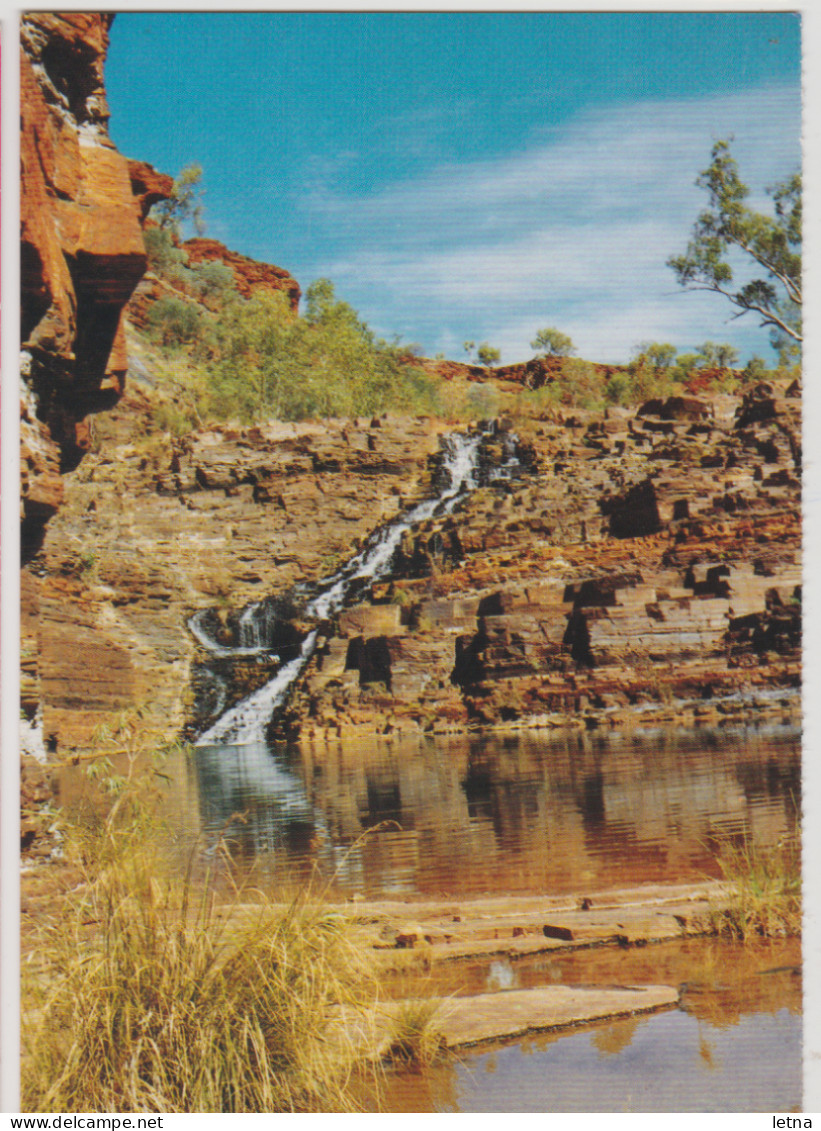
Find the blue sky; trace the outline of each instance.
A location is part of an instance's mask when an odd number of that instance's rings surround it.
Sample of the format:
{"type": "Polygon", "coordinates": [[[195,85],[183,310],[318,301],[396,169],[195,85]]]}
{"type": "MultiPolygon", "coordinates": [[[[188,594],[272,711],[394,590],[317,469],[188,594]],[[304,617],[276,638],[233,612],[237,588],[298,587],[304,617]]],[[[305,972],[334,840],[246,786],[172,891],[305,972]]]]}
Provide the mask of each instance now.
{"type": "Polygon", "coordinates": [[[207,232],[233,249],[289,269],[303,287],[323,275],[378,333],[418,343],[425,353],[461,357],[465,338],[498,346],[505,362],[526,359],[537,328],[551,324],[572,336],[582,357],[609,362],[625,361],[641,340],[668,340],[684,351],[707,339],[733,342],[744,360],[753,353],[769,358],[768,335],[751,315],[731,322],[732,307],[718,296],[683,293],[664,261],[683,249],[705,195],[693,184],[716,139],[734,135],[733,151],[756,206],[768,204],[764,189],[797,169],[801,160],[800,21],[793,13],[123,13],[113,23],[106,75],[113,140],[123,152],[174,174],[192,160],[203,165],[207,232]]]}

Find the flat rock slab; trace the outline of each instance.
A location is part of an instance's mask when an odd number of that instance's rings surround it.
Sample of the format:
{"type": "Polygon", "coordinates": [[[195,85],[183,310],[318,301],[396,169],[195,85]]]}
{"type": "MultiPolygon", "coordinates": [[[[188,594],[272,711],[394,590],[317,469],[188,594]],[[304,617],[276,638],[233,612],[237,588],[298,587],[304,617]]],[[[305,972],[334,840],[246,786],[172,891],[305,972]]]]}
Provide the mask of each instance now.
{"type": "Polygon", "coordinates": [[[391,925],[389,917],[383,923],[379,937],[372,942],[374,948],[382,951],[411,950],[423,951],[427,962],[445,962],[503,954],[513,958],[545,952],[608,945],[630,946],[671,940],[705,933],[711,907],[722,906],[726,893],[722,885],[714,884],[708,894],[703,889],[682,900],[680,891],[672,889],[667,899],[650,898],[646,903],[625,899],[621,902],[584,899],[589,906],[551,907],[548,903],[540,909],[525,905],[517,912],[467,903],[449,915],[422,914],[412,922],[391,925]]]}
{"type": "Polygon", "coordinates": [[[458,1048],[494,1040],[520,1038],[528,1034],[601,1020],[674,1007],[678,1004],[679,994],[677,988],[661,985],[604,987],[557,986],[523,990],[514,990],[449,1000],[436,1022],[447,1048],[458,1048]]]}

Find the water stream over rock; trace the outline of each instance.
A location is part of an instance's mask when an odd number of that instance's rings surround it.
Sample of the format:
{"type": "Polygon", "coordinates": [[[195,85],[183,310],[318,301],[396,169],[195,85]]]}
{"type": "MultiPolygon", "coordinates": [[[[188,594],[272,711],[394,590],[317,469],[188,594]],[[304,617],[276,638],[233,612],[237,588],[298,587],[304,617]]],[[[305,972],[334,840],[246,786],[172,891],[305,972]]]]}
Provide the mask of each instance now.
{"type": "MultiPolygon", "coordinates": [[[[442,464],[436,479],[438,494],[422,502],[391,523],[378,529],[359,552],[331,576],[322,580],[302,611],[302,618],[319,622],[303,639],[296,654],[283,664],[271,680],[226,711],[196,739],[196,745],[241,745],[263,741],[271,719],[287,700],[293,685],[306,668],[317,647],[321,623],[339,612],[363,586],[386,576],[405,532],[423,521],[451,513],[465,493],[485,482],[508,478],[520,471],[513,434],[505,435],[505,462],[490,468],[481,466],[483,445],[496,429],[493,424],[474,432],[454,433],[443,438],[442,464]]],[[[189,620],[189,628],[209,654],[218,660],[266,657],[270,663],[280,659],[269,646],[277,622],[276,613],[269,599],[249,606],[238,616],[236,645],[225,646],[208,631],[209,612],[199,612],[189,620]]],[[[225,685],[219,675],[214,681],[218,688],[225,685]]]]}

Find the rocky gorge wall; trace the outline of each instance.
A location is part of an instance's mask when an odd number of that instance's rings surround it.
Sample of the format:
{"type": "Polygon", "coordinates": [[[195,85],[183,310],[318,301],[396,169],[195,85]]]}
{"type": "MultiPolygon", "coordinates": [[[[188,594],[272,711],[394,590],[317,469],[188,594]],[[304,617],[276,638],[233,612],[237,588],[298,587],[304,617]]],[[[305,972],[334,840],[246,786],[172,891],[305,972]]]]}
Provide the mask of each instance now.
{"type": "MultiPolygon", "coordinates": [[[[166,284],[147,274],[141,227],[152,204],[171,192],[171,179],[119,154],[108,139],[103,67],[111,15],[31,13],[22,19],[22,454],[24,555],[22,626],[23,707],[34,737],[57,757],[90,744],[96,731],[127,709],[148,708],[168,733],[205,722],[192,678],[205,658],[186,621],[201,609],[227,632],[242,606],[332,573],[381,524],[429,493],[444,420],[398,418],[202,429],[180,438],[159,431],[152,419],[155,357],[139,353],[146,306],[166,284]],[[87,418],[103,410],[109,438],[92,451],[87,418]]],[[[405,536],[391,580],[378,583],[321,628],[321,643],[277,729],[318,746],[341,737],[440,733],[486,727],[625,727],[647,718],[676,723],[775,713],[797,716],[800,672],[800,389],[765,385],[735,396],[680,397],[599,413],[528,407],[518,394],[551,381],[560,362],[548,358],[492,371],[448,362],[422,363],[442,381],[485,381],[516,403],[517,416],[499,427],[516,433],[526,473],[515,482],[489,482],[464,500],[454,513],[405,536]]],[[[262,287],[284,291],[295,306],[300,287],[288,274],[201,239],[184,244],[192,264],[217,258],[230,265],[241,294],[262,287]]],[[[256,663],[238,671],[231,694],[241,695],[271,674],[256,663]]],[[[297,612],[284,631],[295,641],[307,631],[297,612]]]]}
{"type": "MultiPolygon", "coordinates": [[[[320,626],[321,644],[280,724],[279,732],[321,746],[337,738],[459,732],[488,727],[629,727],[644,723],[687,725],[742,718],[799,717],[801,590],[799,400],[764,385],[743,396],[662,402],[631,410],[522,417],[515,422],[526,470],[516,482],[490,482],[465,498],[448,518],[430,520],[403,538],[392,578],[367,587],[355,604],[320,626]]],[[[394,418],[207,430],[178,439],[140,428],[145,411],[132,391],[114,411],[124,435],[104,451],[91,453],[67,479],[66,499],[35,561],[43,594],[39,614],[23,623],[38,666],[27,684],[29,714],[41,700],[44,740],[58,753],[88,744],[96,728],[128,707],[150,705],[172,729],[205,725],[208,703],[196,701],[198,667],[210,660],[186,625],[191,612],[205,610],[228,644],[242,606],[327,576],[352,555],[374,529],[430,493],[443,422],[394,418]]],[[[238,698],[269,678],[270,669],[252,660],[236,668],[231,694],[238,698]]],[[[292,645],[313,626],[300,620],[299,602],[280,630],[292,645]]]]}
{"type": "Polygon", "coordinates": [[[89,744],[96,730],[129,708],[148,708],[171,734],[191,719],[189,683],[196,642],[186,623],[194,610],[213,608],[218,620],[237,607],[328,572],[382,523],[427,490],[427,460],[438,448],[438,427],[424,421],[341,422],[269,425],[247,428],[220,427],[176,439],[150,428],[150,407],[135,384],[108,418],[122,438],[87,456],[67,478],[64,503],[48,526],[43,545],[23,577],[24,711],[34,720],[40,706],[42,734],[48,749],[59,754],[89,744]]]}
{"type": "Polygon", "coordinates": [[[518,482],[492,484],[473,493],[452,517],[428,522],[402,546],[391,583],[375,586],[369,600],[340,613],[280,728],[314,742],[360,734],[442,733],[482,727],[584,727],[715,724],[731,718],[798,717],[801,637],[800,418],[797,390],[760,385],[742,397],[670,398],[635,408],[515,421],[533,471],[518,482]]]}
{"type": "MultiPolygon", "coordinates": [[[[72,491],[72,476],[92,447],[95,415],[120,422],[127,435],[142,435],[149,409],[126,343],[126,315],[138,321],[140,281],[146,276],[149,294],[159,281],[148,275],[143,229],[152,205],[170,196],[174,179],[141,161],[125,159],[110,140],[103,72],[113,14],[28,12],[21,19],[20,66],[21,100],[21,433],[22,651],[24,708],[29,721],[68,701],[82,718],[86,702],[95,719],[146,698],[157,674],[145,677],[140,641],[106,627],[112,606],[98,606],[82,586],[71,588],[62,565],[52,576],[42,549],[49,526],[72,491]]],[[[214,241],[195,240],[185,250],[192,263],[217,259],[230,264],[242,295],[259,287],[285,291],[293,308],[299,302],[299,286],[286,271],[235,254],[214,241]]],[[[91,497],[78,560],[90,563],[105,540],[106,501],[91,497]]],[[[58,742],[59,725],[49,732],[52,748],[58,742]]],[[[180,692],[174,677],[172,699],[180,692]]]]}
{"type": "Polygon", "coordinates": [[[24,557],[29,554],[62,501],[62,472],[74,466],[89,446],[87,416],[113,406],[121,394],[128,365],[121,311],[147,267],[140,222],[153,202],[167,197],[172,182],[147,166],[126,161],[108,137],[108,112],[103,81],[103,69],[112,15],[99,13],[27,13],[21,19],[21,180],[22,508],[24,557]]]}

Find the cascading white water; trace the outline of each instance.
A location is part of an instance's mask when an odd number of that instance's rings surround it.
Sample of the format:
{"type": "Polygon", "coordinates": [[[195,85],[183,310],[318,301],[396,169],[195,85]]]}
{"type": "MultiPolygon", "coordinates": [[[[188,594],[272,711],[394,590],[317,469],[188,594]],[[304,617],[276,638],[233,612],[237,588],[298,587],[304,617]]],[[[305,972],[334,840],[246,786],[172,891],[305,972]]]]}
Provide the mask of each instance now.
{"type": "Polygon", "coordinates": [[[254,618],[253,613],[259,606],[253,605],[243,611],[239,621],[240,646],[224,646],[215,641],[207,632],[204,621],[207,614],[204,610],[195,614],[188,620],[188,626],[200,644],[215,658],[233,658],[257,656],[267,653],[274,662],[279,658],[270,654],[270,650],[265,646],[260,625],[254,618]]]}
{"type": "MultiPolygon", "coordinates": [[[[381,529],[357,555],[332,576],[320,583],[320,592],[306,605],[305,616],[323,620],[342,609],[354,583],[363,579],[376,580],[386,573],[403,535],[412,526],[433,516],[450,513],[463,490],[476,485],[476,475],[483,436],[479,434],[454,434],[444,439],[445,457],[442,470],[449,476],[449,484],[439,495],[421,503],[405,515],[381,529]]],[[[275,711],[286,701],[291,687],[307,665],[316,648],[318,629],[314,629],[304,639],[298,656],[285,665],[271,681],[241,701],[223,715],[197,739],[196,745],[241,745],[263,740],[266,727],[275,711]]],[[[203,639],[201,626],[191,623],[192,630],[211,652],[218,655],[240,655],[258,653],[260,647],[225,649],[203,639]]]]}

